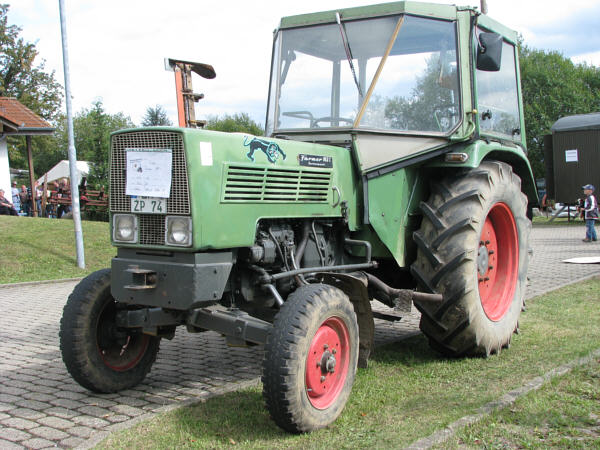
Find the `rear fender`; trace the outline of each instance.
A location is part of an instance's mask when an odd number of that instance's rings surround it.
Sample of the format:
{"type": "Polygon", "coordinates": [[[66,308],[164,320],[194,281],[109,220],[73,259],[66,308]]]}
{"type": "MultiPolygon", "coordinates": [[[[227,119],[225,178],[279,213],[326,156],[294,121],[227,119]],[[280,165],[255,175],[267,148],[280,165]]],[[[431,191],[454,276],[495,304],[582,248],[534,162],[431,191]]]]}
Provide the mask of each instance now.
{"type": "Polygon", "coordinates": [[[521,179],[522,184],[520,189],[527,195],[530,207],[539,203],[535,182],[532,170],[525,151],[519,146],[506,145],[499,142],[486,142],[480,140],[460,148],[454,148],[451,153],[466,153],[467,159],[463,162],[447,162],[444,155],[437,158],[426,164],[424,167],[429,168],[477,168],[484,161],[492,160],[504,162],[512,166],[513,170],[521,179]]]}

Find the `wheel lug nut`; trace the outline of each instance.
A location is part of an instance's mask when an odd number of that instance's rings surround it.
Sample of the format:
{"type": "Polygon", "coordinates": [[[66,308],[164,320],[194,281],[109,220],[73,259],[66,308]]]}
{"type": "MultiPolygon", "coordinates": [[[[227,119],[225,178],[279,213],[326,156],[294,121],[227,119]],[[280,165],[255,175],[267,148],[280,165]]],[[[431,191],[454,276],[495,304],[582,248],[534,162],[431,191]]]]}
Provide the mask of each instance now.
{"type": "Polygon", "coordinates": [[[321,376],[320,381],[323,382],[324,382],[326,378],[323,374],[323,376],[321,376]]]}
{"type": "Polygon", "coordinates": [[[337,352],[336,348],[335,350],[334,348],[332,351],[332,354],[336,354],[337,352]]]}
{"type": "Polygon", "coordinates": [[[488,270],[493,270],[494,266],[490,266],[489,265],[488,270]]]}
{"type": "Polygon", "coordinates": [[[494,250],[489,250],[488,253],[490,255],[494,254],[495,253],[494,250]]]}
{"type": "Polygon", "coordinates": [[[489,245],[490,243],[489,239],[488,241],[487,239],[485,242],[485,245],[489,245]]]}
{"type": "Polygon", "coordinates": [[[327,350],[329,348],[328,344],[324,344],[323,348],[325,349],[323,350],[327,350]]]}

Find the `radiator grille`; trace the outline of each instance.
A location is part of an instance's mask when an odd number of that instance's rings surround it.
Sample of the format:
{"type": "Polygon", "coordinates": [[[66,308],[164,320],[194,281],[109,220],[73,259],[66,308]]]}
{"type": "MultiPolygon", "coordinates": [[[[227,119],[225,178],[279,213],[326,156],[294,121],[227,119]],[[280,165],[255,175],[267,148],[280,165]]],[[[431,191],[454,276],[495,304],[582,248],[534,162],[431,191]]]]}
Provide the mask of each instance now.
{"type": "Polygon", "coordinates": [[[110,208],[111,212],[130,212],[131,205],[129,196],[125,195],[126,181],[126,148],[172,149],[172,180],[170,196],[167,200],[167,214],[190,214],[189,194],[185,154],[182,135],[178,133],[163,131],[136,131],[115,135],[112,139],[111,157],[110,208]]]}
{"type": "Polygon", "coordinates": [[[165,245],[165,215],[147,214],[138,214],[139,238],[139,244],[146,245],[165,245]]]}
{"type": "Polygon", "coordinates": [[[332,174],[330,170],[300,169],[293,169],[232,165],[225,165],[226,174],[224,187],[222,191],[221,202],[256,202],[260,203],[283,202],[296,202],[327,203],[330,190],[332,174]]]}

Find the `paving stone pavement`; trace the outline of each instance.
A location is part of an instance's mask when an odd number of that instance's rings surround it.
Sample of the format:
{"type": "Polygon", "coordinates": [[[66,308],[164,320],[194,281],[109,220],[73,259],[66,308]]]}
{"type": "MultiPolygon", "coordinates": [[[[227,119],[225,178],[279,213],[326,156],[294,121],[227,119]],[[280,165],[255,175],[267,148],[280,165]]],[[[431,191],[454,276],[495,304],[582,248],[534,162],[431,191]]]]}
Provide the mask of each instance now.
{"type": "MultiPolygon", "coordinates": [[[[163,340],[158,358],[151,372],[140,386],[117,394],[94,394],[87,391],[72,380],[64,367],[58,347],[58,328],[63,306],[76,281],[64,281],[45,284],[0,285],[0,439],[0,448],[7,448],[88,447],[114,431],[130,426],[155,414],[187,403],[256,383],[260,373],[262,347],[244,348],[228,348],[222,337],[212,332],[191,334],[179,329],[172,341],[163,340]]],[[[600,243],[582,243],[583,227],[552,226],[534,228],[532,235],[533,254],[530,265],[530,280],[527,297],[531,298],[554,288],[587,277],[600,274],[600,265],[565,264],[560,260],[577,256],[600,256],[600,243]]],[[[418,333],[419,314],[415,312],[394,323],[376,320],[376,345],[397,341],[418,333]]],[[[386,312],[386,308],[377,302],[376,309],[386,312]]]]}

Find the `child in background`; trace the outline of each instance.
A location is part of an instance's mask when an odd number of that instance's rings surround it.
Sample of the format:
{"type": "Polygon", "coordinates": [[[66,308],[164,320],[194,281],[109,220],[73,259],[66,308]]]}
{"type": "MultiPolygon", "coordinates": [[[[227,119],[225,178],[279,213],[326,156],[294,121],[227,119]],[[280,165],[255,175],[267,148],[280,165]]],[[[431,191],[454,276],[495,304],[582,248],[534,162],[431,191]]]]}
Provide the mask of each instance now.
{"type": "Polygon", "coordinates": [[[593,194],[595,189],[593,185],[588,184],[583,186],[582,187],[583,191],[586,196],[583,209],[586,226],[586,236],[583,242],[588,242],[597,241],[597,236],[595,228],[595,220],[597,220],[599,215],[597,200],[593,194]]]}

